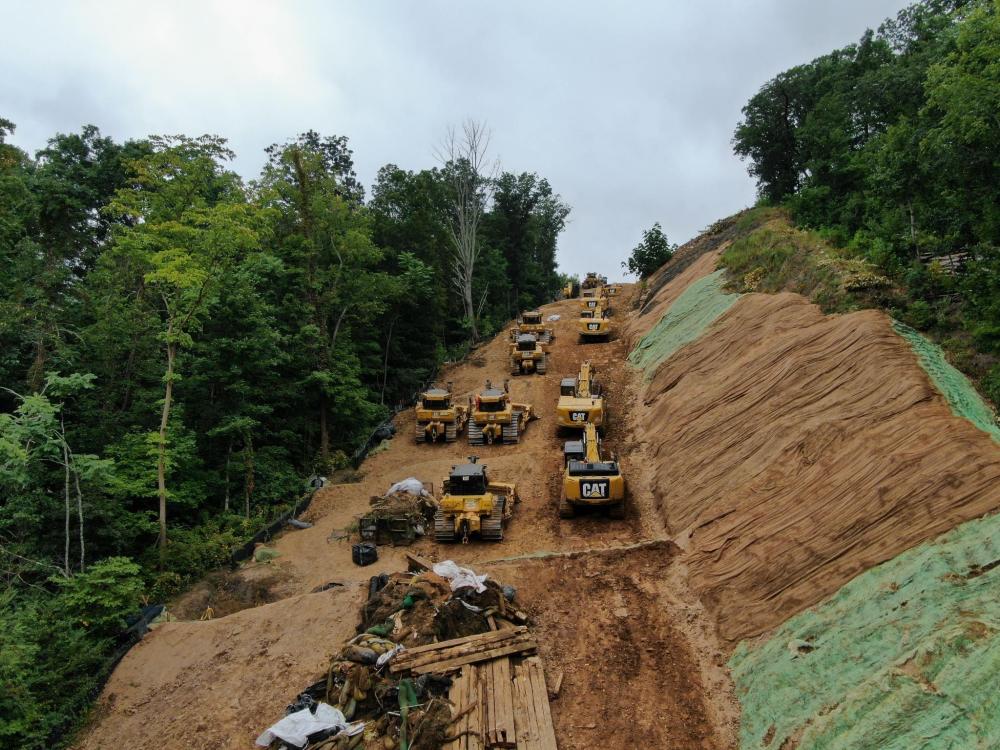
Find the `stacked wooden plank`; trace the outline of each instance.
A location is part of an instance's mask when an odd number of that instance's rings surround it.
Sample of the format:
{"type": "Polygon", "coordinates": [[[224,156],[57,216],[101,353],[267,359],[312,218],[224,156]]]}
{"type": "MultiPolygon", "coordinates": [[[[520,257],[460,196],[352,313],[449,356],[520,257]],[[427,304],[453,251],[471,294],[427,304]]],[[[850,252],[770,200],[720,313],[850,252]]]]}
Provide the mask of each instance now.
{"type": "Polygon", "coordinates": [[[400,653],[392,660],[390,669],[393,673],[410,672],[415,674],[448,672],[466,665],[489,660],[508,655],[533,653],[536,649],[535,641],[524,626],[517,626],[408,649],[400,653]]]}
{"type": "Polygon", "coordinates": [[[539,657],[517,658],[502,657],[464,666],[453,683],[449,697],[453,704],[453,723],[448,733],[453,739],[444,745],[445,750],[491,750],[505,748],[512,750],[557,750],[543,669],[539,657]]]}

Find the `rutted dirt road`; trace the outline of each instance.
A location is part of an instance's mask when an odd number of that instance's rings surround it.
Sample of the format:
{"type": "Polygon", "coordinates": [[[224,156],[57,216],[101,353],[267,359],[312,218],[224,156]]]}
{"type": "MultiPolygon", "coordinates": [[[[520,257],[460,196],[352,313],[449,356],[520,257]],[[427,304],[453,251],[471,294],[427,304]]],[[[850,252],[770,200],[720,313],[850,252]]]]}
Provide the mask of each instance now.
{"type": "MultiPolygon", "coordinates": [[[[642,449],[633,435],[634,373],[626,367],[624,341],[580,345],[573,329],[579,302],[570,299],[544,306],[545,315],[559,314],[547,374],[510,378],[513,399],[533,403],[539,415],[516,446],[485,446],[474,449],[495,480],[517,482],[521,500],[500,544],[437,545],[426,538],[410,549],[433,560],[452,558],[517,586],[520,604],[531,613],[548,674],[564,674],[561,695],[551,704],[560,748],[700,748],[720,750],[735,747],[738,711],[711,625],[687,590],[685,573],[644,480],[642,449]],[[629,508],[621,521],[594,514],[563,521],[557,514],[563,436],[556,435],[554,414],[559,378],[574,374],[584,359],[591,359],[609,396],[612,420],[605,447],[618,453],[630,488],[629,508]]],[[[244,576],[270,575],[277,569],[285,578],[282,600],[210,622],[174,622],[153,633],[128,655],[105,690],[97,718],[79,747],[98,748],[154,742],[160,747],[244,748],[325,665],[354,623],[369,575],[406,568],[402,548],[381,547],[378,564],[360,569],[350,562],[350,542],[342,533],[366,510],[370,496],[383,493],[393,482],[412,476],[438,485],[450,467],[474,451],[463,439],[452,445],[415,444],[412,415],[408,411],[397,418],[398,433],[387,449],[365,461],[362,482],[320,490],[306,516],[315,527],[287,533],[274,545],[282,555],[272,565],[246,569],[244,576]],[[310,594],[329,581],[344,585],[310,594]]],[[[487,378],[499,385],[507,376],[508,339],[503,334],[442,374],[460,399],[482,387],[487,378]]],[[[616,321],[624,325],[628,298],[617,300],[616,321]]]]}

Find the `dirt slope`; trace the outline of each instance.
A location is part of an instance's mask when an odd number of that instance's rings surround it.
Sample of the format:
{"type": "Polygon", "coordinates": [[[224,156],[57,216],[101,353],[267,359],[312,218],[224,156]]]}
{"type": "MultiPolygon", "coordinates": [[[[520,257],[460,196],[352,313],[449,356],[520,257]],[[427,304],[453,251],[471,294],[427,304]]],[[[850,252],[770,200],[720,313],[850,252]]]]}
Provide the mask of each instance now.
{"type": "MultiPolygon", "coordinates": [[[[410,549],[434,560],[451,558],[490,573],[518,587],[521,600],[533,618],[548,674],[565,673],[561,697],[551,705],[561,750],[602,745],[609,748],[660,747],[707,750],[735,747],[738,713],[722,651],[700,604],[685,590],[684,565],[678,565],[641,467],[646,463],[635,436],[633,406],[639,376],[624,365],[624,340],[580,346],[573,329],[578,301],[564,301],[543,307],[545,315],[560,314],[547,375],[511,378],[514,400],[532,402],[541,414],[516,446],[485,446],[474,449],[496,479],[516,481],[522,500],[501,544],[436,545],[425,539],[410,549]],[[562,521],[557,514],[562,442],[553,425],[559,378],[575,373],[584,358],[591,359],[610,394],[613,421],[605,444],[619,453],[630,484],[630,508],[622,521],[594,515],[562,521]]],[[[178,623],[153,633],[123,661],[101,698],[101,715],[78,745],[87,750],[148,742],[162,748],[249,747],[252,737],[281,715],[284,706],[325,668],[332,647],[353,627],[362,584],[374,573],[404,569],[403,550],[380,546],[380,562],[364,569],[353,566],[344,530],[366,510],[370,496],[384,492],[391,483],[412,475],[437,485],[451,466],[473,452],[464,441],[449,445],[416,445],[410,412],[397,417],[398,436],[364,464],[362,482],[320,490],[306,516],[315,527],[287,533],[274,544],[281,556],[272,564],[245,569],[246,577],[280,574],[287,599],[205,623],[178,623]],[[307,593],[330,581],[347,584],[328,593],[307,593]]],[[[505,333],[441,375],[463,399],[490,378],[498,385],[506,376],[508,340],[505,333]]],[[[620,300],[616,320],[626,324],[627,299],[620,300]]]]}
{"type": "Polygon", "coordinates": [[[700,337],[662,363],[646,390],[639,423],[652,463],[651,485],[672,536],[687,552],[691,586],[715,616],[721,636],[732,642],[764,632],[828,596],[853,577],[919,543],[1000,506],[1000,451],[987,435],[952,414],[886,316],[873,310],[828,318],[797,294],[744,296],[700,337]]]}
{"type": "Polygon", "coordinates": [[[255,738],[299,691],[325,669],[332,654],[354,633],[356,610],[366,589],[356,586],[290,598],[211,621],[166,623],[133,648],[116,670],[101,696],[95,721],[79,740],[77,747],[99,749],[135,747],[216,750],[252,747],[255,738]]]}

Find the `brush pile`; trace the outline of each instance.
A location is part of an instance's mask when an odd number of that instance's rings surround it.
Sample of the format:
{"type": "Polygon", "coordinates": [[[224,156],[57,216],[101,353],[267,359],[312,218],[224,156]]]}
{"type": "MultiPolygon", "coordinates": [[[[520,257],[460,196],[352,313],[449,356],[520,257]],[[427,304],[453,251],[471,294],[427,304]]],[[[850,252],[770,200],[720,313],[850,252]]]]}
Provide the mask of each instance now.
{"type": "Polygon", "coordinates": [[[514,590],[447,562],[436,566],[444,575],[426,569],[431,564],[419,562],[420,571],[377,575],[370,580],[368,600],[362,605],[356,636],[343,645],[328,667],[327,673],[303,691],[286,709],[286,716],[257,739],[262,747],[317,750],[425,750],[440,748],[453,739],[452,724],[460,719],[449,695],[454,679],[464,665],[487,659],[500,647],[507,653],[532,653],[535,647],[524,627],[527,617],[513,605],[514,590]]]}

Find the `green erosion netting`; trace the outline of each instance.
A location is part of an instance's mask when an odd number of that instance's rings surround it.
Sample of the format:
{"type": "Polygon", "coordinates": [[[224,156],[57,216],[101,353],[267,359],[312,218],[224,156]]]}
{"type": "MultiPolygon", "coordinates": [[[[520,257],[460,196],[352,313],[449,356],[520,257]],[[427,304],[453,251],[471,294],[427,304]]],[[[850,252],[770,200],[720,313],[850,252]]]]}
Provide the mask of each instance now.
{"type": "Polygon", "coordinates": [[[971,421],[975,426],[991,435],[995,441],[1000,442],[1000,430],[993,412],[966,377],[946,360],[942,350],[915,330],[893,319],[894,330],[909,343],[916,354],[921,365],[935,386],[942,394],[954,413],[971,421]]]}
{"type": "Polygon", "coordinates": [[[740,748],[778,750],[787,738],[801,736],[797,750],[986,750],[1000,745],[1000,566],[1000,514],[965,523],[936,540],[913,549],[855,578],[827,601],[787,621],[767,640],[755,645],[748,641],[741,643],[729,662],[742,708],[740,748]]]}
{"type": "Polygon", "coordinates": [[[658,364],[666,359],[684,345],[698,338],[708,326],[733,305],[741,295],[723,293],[725,269],[721,269],[692,283],[674,302],[656,325],[639,342],[629,356],[631,362],[644,370],[646,379],[651,378],[658,364]]]}

